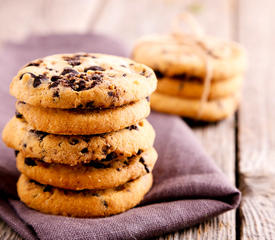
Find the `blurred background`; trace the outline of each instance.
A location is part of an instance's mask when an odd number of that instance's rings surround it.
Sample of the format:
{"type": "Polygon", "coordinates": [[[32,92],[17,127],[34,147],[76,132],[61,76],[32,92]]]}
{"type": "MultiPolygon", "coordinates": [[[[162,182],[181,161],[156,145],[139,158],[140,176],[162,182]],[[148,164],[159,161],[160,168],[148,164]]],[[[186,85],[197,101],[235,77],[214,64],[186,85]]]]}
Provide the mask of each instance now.
{"type": "MultiPolygon", "coordinates": [[[[243,197],[241,207],[236,211],[232,211],[205,222],[193,228],[169,235],[166,239],[275,239],[275,169],[274,165],[275,157],[275,100],[274,96],[275,88],[275,71],[273,57],[275,50],[275,19],[274,15],[275,1],[269,0],[126,0],[0,0],[0,44],[6,41],[21,41],[31,34],[47,35],[53,33],[76,33],[95,32],[111,35],[121,40],[129,51],[137,38],[145,34],[149,34],[154,32],[165,33],[171,31],[171,21],[180,13],[187,11],[192,12],[199,22],[208,34],[240,42],[247,49],[249,64],[249,69],[246,75],[242,101],[239,111],[232,117],[217,124],[195,128],[194,132],[207,151],[230,180],[234,184],[242,190],[243,197]]],[[[9,234],[13,240],[14,234],[4,223],[0,222],[0,237],[9,234]]]]}
{"type": "Polygon", "coordinates": [[[225,25],[229,24],[234,16],[234,0],[227,1],[203,0],[198,1],[192,0],[116,0],[42,0],[0,0],[0,41],[11,40],[18,41],[23,39],[30,34],[69,33],[73,32],[77,33],[81,33],[94,31],[114,35],[122,39],[127,43],[132,44],[136,38],[144,34],[155,32],[169,32],[171,26],[171,22],[177,14],[187,10],[193,13],[207,30],[210,35],[214,33],[226,38],[230,38],[230,32],[227,27],[221,28],[217,33],[216,24],[220,17],[219,15],[213,15],[211,9],[214,7],[220,10],[226,22],[222,20],[225,25]]]}

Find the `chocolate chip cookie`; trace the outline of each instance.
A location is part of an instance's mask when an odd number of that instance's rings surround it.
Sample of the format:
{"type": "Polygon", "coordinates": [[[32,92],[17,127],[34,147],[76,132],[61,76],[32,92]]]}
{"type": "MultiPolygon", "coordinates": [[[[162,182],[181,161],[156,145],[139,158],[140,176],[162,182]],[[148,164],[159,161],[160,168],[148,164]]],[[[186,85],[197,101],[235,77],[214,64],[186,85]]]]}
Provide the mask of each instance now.
{"type": "Polygon", "coordinates": [[[17,190],[21,201],[31,208],[32,208],[44,213],[51,214],[78,217],[100,217],[114,215],[125,211],[135,206],[140,203],[144,196],[149,190],[151,188],[153,179],[151,173],[132,181],[118,187],[105,190],[89,190],[75,191],[56,188],[49,185],[44,185],[30,179],[22,174],[17,184],[17,190]]]}
{"type": "Polygon", "coordinates": [[[223,119],[233,114],[236,110],[238,106],[240,97],[237,95],[230,96],[228,97],[215,100],[208,101],[202,104],[200,100],[194,99],[189,99],[176,97],[163,94],[155,92],[151,97],[152,107],[153,111],[154,110],[170,114],[174,114],[189,118],[196,119],[209,122],[215,122],[223,119]]]}
{"type": "Polygon", "coordinates": [[[181,77],[186,75],[203,79],[206,74],[205,59],[196,51],[194,51],[194,46],[205,54],[213,67],[213,76],[212,81],[217,81],[239,75],[243,73],[246,67],[246,61],[244,49],[237,43],[230,41],[225,41],[207,36],[201,38],[193,36],[190,44],[184,37],[180,38],[172,34],[168,35],[157,35],[145,36],[138,41],[133,50],[132,56],[135,61],[145,64],[155,70],[161,76],[182,78],[181,77]]]}
{"type": "Polygon", "coordinates": [[[113,188],[122,185],[131,180],[135,179],[151,172],[157,159],[157,154],[155,149],[151,148],[146,151],[130,157],[122,159],[117,159],[98,162],[92,162],[85,164],[79,164],[74,167],[62,164],[49,164],[40,159],[25,157],[20,151],[17,156],[17,167],[19,171],[28,177],[40,183],[64,189],[78,190],[89,189],[104,189],[113,188]]]}
{"type": "Polygon", "coordinates": [[[78,109],[59,109],[39,107],[24,103],[25,102],[16,102],[17,113],[23,115],[24,119],[35,129],[41,131],[54,134],[73,135],[85,135],[106,133],[119,130],[137,123],[148,116],[150,112],[150,104],[147,99],[142,99],[142,100],[119,107],[98,110],[78,109]]]}
{"type": "Polygon", "coordinates": [[[76,53],[78,54],[62,54],[54,55],[35,60],[25,65],[14,78],[10,86],[10,93],[20,101],[23,101],[31,105],[47,108],[62,108],[66,109],[77,108],[89,108],[87,109],[118,107],[135,102],[148,96],[155,90],[157,81],[154,73],[149,67],[135,62],[126,58],[102,54],[76,53]]]}
{"type": "Polygon", "coordinates": [[[17,113],[17,117],[14,117],[8,122],[3,131],[3,140],[7,146],[20,151],[27,157],[41,159],[45,162],[50,163],[55,163],[64,164],[72,166],[82,163],[88,163],[91,161],[108,161],[117,158],[125,158],[130,157],[146,150],[152,147],[155,137],[155,133],[152,127],[148,121],[144,119],[137,123],[119,131],[96,135],[86,135],[78,136],[49,134],[49,133],[39,131],[34,129],[30,126],[17,113]]]}

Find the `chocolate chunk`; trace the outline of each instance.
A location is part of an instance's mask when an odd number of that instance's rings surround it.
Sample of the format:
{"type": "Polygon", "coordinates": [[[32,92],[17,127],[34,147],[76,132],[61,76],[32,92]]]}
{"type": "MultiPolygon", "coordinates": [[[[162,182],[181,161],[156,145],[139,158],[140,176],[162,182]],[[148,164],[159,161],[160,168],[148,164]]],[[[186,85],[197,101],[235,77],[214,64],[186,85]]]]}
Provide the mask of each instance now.
{"type": "Polygon", "coordinates": [[[130,163],[125,160],[123,163],[124,163],[124,165],[128,166],[129,164],[130,163]]]}
{"type": "Polygon", "coordinates": [[[126,77],[128,75],[125,73],[121,76],[126,77]]]}
{"type": "Polygon", "coordinates": [[[88,153],[88,148],[83,148],[81,151],[82,154],[88,153]]]}
{"type": "Polygon", "coordinates": [[[145,76],[146,70],[144,68],[141,73],[140,74],[140,75],[145,76]]]}
{"type": "Polygon", "coordinates": [[[105,69],[100,66],[91,66],[86,68],[85,67],[84,72],[90,71],[88,70],[95,71],[105,71],[105,69]]]}
{"type": "Polygon", "coordinates": [[[126,129],[131,130],[138,130],[138,127],[136,125],[132,125],[127,127],[126,128],[126,129]]]}
{"type": "Polygon", "coordinates": [[[119,93],[117,92],[115,92],[109,91],[108,94],[110,97],[118,98],[119,97],[119,93]]]}
{"type": "Polygon", "coordinates": [[[121,169],[120,168],[116,168],[117,171],[121,171],[121,169]]]}
{"type": "Polygon", "coordinates": [[[25,158],[24,163],[29,166],[37,166],[37,165],[34,159],[30,158],[25,158]]]}
{"type": "Polygon", "coordinates": [[[59,98],[60,97],[59,92],[59,90],[56,90],[55,92],[54,90],[53,97],[55,97],[59,98]]]}
{"type": "Polygon", "coordinates": [[[19,152],[18,150],[13,151],[15,152],[15,153],[16,158],[19,152]]]}
{"type": "Polygon", "coordinates": [[[23,148],[26,148],[27,146],[27,144],[25,142],[23,145],[23,148]]]}
{"type": "Polygon", "coordinates": [[[22,119],[23,117],[23,115],[17,111],[15,113],[16,118],[22,119]]]}
{"type": "Polygon", "coordinates": [[[150,171],[146,163],[145,162],[144,158],[142,156],[139,160],[139,162],[143,164],[145,169],[147,173],[150,173],[150,171]]]}
{"type": "Polygon", "coordinates": [[[50,133],[47,133],[45,132],[32,129],[28,132],[35,134],[34,135],[39,138],[39,141],[41,141],[50,133]]]}
{"type": "Polygon", "coordinates": [[[43,192],[52,192],[53,187],[49,185],[47,185],[43,188],[43,192]]]}
{"type": "Polygon", "coordinates": [[[150,97],[148,96],[147,95],[146,99],[149,103],[150,101],[150,97]]]}
{"type": "Polygon", "coordinates": [[[70,145],[75,145],[79,143],[79,140],[77,139],[70,139],[69,142],[70,145]]]}
{"type": "Polygon", "coordinates": [[[64,68],[64,69],[61,74],[62,75],[70,74],[73,75],[78,75],[79,73],[75,70],[71,68],[64,68]]]}

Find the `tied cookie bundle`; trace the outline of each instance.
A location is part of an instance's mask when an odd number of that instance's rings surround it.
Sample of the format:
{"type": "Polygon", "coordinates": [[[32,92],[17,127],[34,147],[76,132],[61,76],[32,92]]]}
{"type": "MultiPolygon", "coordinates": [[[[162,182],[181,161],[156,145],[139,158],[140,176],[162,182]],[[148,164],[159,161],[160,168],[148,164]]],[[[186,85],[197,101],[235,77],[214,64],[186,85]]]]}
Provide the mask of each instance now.
{"type": "Polygon", "coordinates": [[[178,115],[198,120],[213,122],[223,119],[233,114],[237,109],[240,98],[240,92],[243,79],[243,75],[246,65],[246,61],[243,48],[236,43],[229,41],[225,41],[204,35],[197,22],[188,14],[181,14],[174,25],[174,30],[171,34],[146,36],[140,39],[135,46],[132,56],[135,61],[145,64],[154,69],[158,78],[158,84],[157,91],[152,95],[151,102],[151,108],[157,111],[178,115]],[[181,20],[186,21],[194,32],[191,34],[183,33],[179,26],[181,20]]]}
{"type": "Polygon", "coordinates": [[[78,217],[90,217],[107,216],[123,212],[139,204],[152,185],[152,170],[157,159],[157,154],[153,146],[155,135],[154,129],[146,119],[150,112],[149,97],[156,87],[156,78],[154,72],[148,67],[128,59],[109,55],[79,53],[81,54],[62,54],[50,56],[36,60],[23,67],[14,78],[10,87],[11,94],[17,98],[16,109],[16,115],[7,124],[3,132],[3,139],[7,146],[15,149],[17,167],[21,173],[17,186],[18,194],[21,200],[29,207],[45,213],[78,217]]]}

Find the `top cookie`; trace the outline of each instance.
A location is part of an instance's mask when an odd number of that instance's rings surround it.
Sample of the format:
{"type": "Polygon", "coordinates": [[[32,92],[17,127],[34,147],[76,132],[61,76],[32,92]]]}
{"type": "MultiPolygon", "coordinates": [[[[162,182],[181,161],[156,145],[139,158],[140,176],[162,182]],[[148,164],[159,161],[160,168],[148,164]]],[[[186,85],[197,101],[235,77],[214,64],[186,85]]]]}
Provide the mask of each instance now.
{"type": "Polygon", "coordinates": [[[137,42],[132,54],[133,59],[138,62],[145,64],[152,68],[161,75],[183,77],[189,76],[201,78],[205,78],[206,72],[205,59],[201,53],[206,54],[208,61],[211,61],[213,68],[213,80],[219,80],[231,77],[241,73],[244,71],[246,64],[244,49],[235,42],[225,41],[210,37],[198,38],[189,36],[185,38],[182,36],[170,35],[153,35],[144,37],[137,42]]]}
{"type": "Polygon", "coordinates": [[[103,108],[116,107],[140,100],[150,95],[156,89],[156,78],[154,73],[149,67],[135,62],[126,58],[102,54],[96,54],[80,53],[78,54],[58,54],[35,60],[23,67],[14,78],[10,86],[10,91],[13,96],[20,100],[35,106],[41,106],[49,108],[62,108],[66,109],[75,108],[103,108]]]}

